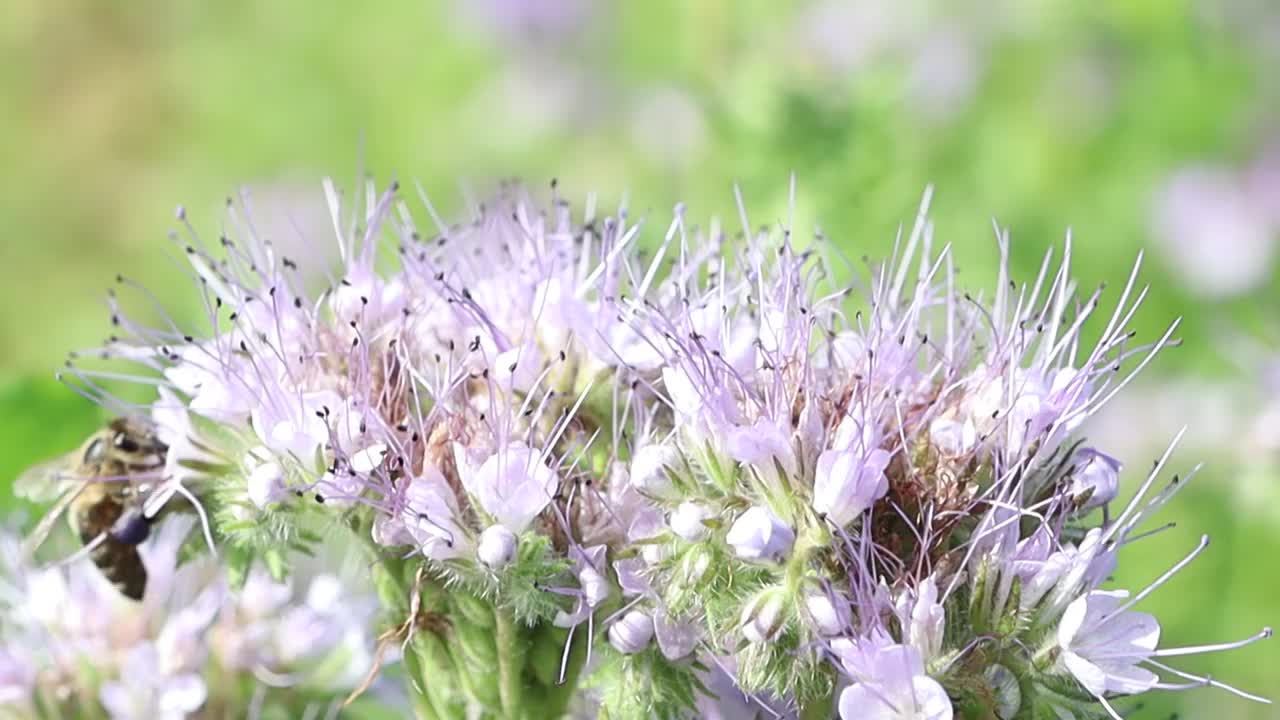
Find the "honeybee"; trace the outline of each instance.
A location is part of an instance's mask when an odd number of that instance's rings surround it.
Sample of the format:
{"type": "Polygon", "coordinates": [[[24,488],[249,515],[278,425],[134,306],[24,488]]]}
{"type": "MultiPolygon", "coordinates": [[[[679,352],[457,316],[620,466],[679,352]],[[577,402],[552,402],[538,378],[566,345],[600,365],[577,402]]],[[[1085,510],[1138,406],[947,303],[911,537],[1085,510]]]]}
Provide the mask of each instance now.
{"type": "Polygon", "coordinates": [[[17,494],[37,502],[57,501],[28,537],[24,552],[29,558],[51,531],[59,516],[64,513],[94,564],[123,595],[135,600],[143,598],[147,576],[137,546],[148,538],[153,519],[143,511],[146,498],[160,481],[169,448],[157,437],[155,428],[147,419],[122,417],[113,420],[104,428],[91,435],[80,448],[66,456],[29,469],[15,482],[14,489],[17,494]]]}

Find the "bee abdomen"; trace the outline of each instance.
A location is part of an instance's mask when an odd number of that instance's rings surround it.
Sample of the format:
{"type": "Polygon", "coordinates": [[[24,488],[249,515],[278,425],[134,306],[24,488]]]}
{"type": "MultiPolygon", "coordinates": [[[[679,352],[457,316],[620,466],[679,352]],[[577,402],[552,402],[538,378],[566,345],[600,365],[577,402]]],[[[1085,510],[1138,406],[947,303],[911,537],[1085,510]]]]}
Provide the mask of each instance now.
{"type": "Polygon", "coordinates": [[[136,546],[107,539],[92,551],[91,556],[92,560],[106,578],[125,596],[134,600],[140,600],[144,594],[147,574],[136,546]]]}

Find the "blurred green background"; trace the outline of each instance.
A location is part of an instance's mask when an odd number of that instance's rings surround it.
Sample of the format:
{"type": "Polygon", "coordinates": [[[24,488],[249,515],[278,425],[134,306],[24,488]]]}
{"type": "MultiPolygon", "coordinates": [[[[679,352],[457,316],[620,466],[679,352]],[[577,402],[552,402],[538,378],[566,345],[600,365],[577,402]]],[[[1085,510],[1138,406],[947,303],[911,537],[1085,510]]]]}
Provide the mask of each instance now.
{"type": "MultiPolygon", "coordinates": [[[[1161,356],[1129,399],[1098,421],[1094,440],[1140,470],[1182,424],[1190,427],[1179,469],[1204,460],[1203,475],[1165,512],[1178,528],[1126,550],[1118,583],[1140,589],[1209,532],[1216,542],[1202,558],[1143,604],[1163,621],[1167,646],[1235,639],[1277,620],[1280,474],[1270,472],[1280,439],[1272,356],[1280,359],[1280,292],[1274,259],[1280,222],[1280,6],[1268,1],[1076,3],[1063,1],[925,3],[666,1],[609,5],[581,0],[392,0],[363,6],[356,3],[21,0],[7,3],[0,42],[0,478],[73,445],[98,421],[97,410],[51,379],[67,350],[95,346],[109,330],[103,292],[119,271],[141,280],[181,319],[193,301],[165,236],[181,203],[209,236],[220,229],[222,198],[248,184],[258,204],[314,209],[325,174],[350,187],[360,165],[377,179],[419,179],[442,209],[462,207],[461,180],[480,186],[514,175],[539,186],[554,177],[575,202],[595,190],[607,208],[626,195],[634,215],[649,213],[662,226],[674,202],[687,201],[693,218],[735,217],[731,184],[740,184],[754,224],[783,219],[790,172],[798,176],[800,228],[815,223],[851,257],[885,255],[899,223],[909,223],[924,186],[934,183],[937,238],[955,244],[966,286],[980,288],[994,275],[991,218],[1010,228],[1019,279],[1032,277],[1043,253],[1072,229],[1080,287],[1122,284],[1138,249],[1147,248],[1144,278],[1154,286],[1136,327],[1150,341],[1180,315],[1184,345],[1161,356]]],[[[1181,664],[1254,691],[1280,695],[1280,656],[1274,643],[1181,664]]],[[[1280,712],[1213,691],[1151,696],[1134,717],[1280,718],[1280,712]]]]}

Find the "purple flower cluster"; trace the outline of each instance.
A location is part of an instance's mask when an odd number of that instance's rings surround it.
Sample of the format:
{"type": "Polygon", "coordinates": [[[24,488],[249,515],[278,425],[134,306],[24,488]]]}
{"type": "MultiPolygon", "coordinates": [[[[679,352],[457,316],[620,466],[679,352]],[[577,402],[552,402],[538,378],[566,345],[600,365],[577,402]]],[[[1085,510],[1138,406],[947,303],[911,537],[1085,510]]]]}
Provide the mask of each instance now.
{"type": "Polygon", "coordinates": [[[0,580],[0,715],[21,717],[108,716],[114,720],[183,718],[206,707],[241,716],[269,702],[272,687],[319,689],[320,696],[357,686],[371,663],[372,644],[367,625],[372,606],[354,596],[337,576],[326,573],[313,574],[305,593],[297,594],[289,584],[276,583],[260,568],[253,571],[242,588],[232,589],[211,557],[179,564],[180,549],[193,524],[190,517],[163,521],[155,535],[139,547],[149,579],[141,602],[126,600],[85,557],[62,566],[39,567],[24,557],[14,536],[1,537],[4,563],[0,580]],[[262,686],[253,696],[239,694],[246,681],[262,686]]]}
{"type": "MultiPolygon", "coordinates": [[[[1158,622],[1133,608],[1202,549],[1134,595],[1103,587],[1123,546],[1144,536],[1145,522],[1183,487],[1178,479],[1153,492],[1163,458],[1129,501],[1119,504],[1122,463],[1078,436],[1081,424],[1170,343],[1174,327],[1150,344],[1138,344],[1128,326],[1145,294],[1131,273],[1114,312],[1084,340],[1101,292],[1080,296],[1070,276],[1070,240],[1056,266],[1051,253],[1027,285],[1009,278],[1008,237],[999,235],[1000,275],[993,294],[959,290],[950,249],[935,242],[926,203],[890,262],[857,273],[826,240],[795,237],[790,226],[755,230],[741,210],[741,238],[687,226],[683,207],[645,253],[625,210],[575,219],[556,193],[545,210],[519,187],[506,187],[462,224],[446,224],[422,196],[434,227],[423,232],[396,187],[349,206],[326,184],[340,262],[337,268],[282,254],[256,230],[250,205],[230,206],[229,234],[210,244],[192,230],[181,240],[207,313],[205,332],[143,327],[112,305],[119,332],[104,352],[146,366],[160,393],[150,410],[170,447],[168,488],[198,499],[210,518],[210,542],[260,553],[303,538],[297,528],[314,515],[342,519],[376,552],[422,563],[419,579],[473,593],[530,624],[569,628],[560,676],[580,627],[626,667],[717,665],[763,702],[805,711],[826,702],[844,718],[1012,717],[1056,711],[1059,717],[1119,717],[1114,699],[1152,689],[1212,685],[1256,697],[1166,665],[1162,658],[1247,644],[1160,649],[1158,622]],[[551,575],[520,584],[535,562],[551,575]]],[[[96,372],[75,366],[68,376],[109,404],[96,372]]]]}

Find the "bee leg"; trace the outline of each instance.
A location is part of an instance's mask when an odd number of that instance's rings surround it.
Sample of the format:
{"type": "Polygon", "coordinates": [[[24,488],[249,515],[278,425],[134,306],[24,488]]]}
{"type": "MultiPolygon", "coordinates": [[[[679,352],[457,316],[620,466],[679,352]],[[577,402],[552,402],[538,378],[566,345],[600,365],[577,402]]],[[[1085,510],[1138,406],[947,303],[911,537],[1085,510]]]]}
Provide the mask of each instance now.
{"type": "Polygon", "coordinates": [[[134,546],[142,543],[149,537],[151,524],[151,520],[147,518],[140,508],[123,514],[116,521],[110,531],[110,536],[114,541],[123,545],[134,546]]]}

